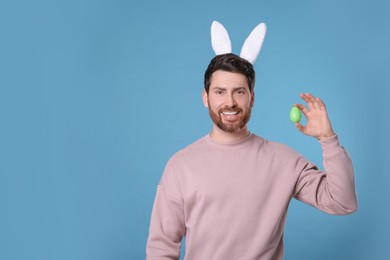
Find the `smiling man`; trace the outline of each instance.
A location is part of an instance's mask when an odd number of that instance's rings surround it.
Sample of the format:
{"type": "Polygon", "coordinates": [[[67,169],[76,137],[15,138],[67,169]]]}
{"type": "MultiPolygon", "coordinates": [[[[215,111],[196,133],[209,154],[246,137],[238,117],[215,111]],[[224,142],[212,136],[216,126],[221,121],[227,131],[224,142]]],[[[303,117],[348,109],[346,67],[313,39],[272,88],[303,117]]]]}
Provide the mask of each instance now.
{"type": "Polygon", "coordinates": [[[235,134],[239,139],[242,135],[246,136],[248,133],[246,126],[247,122],[249,121],[254,100],[254,94],[249,87],[245,75],[235,72],[231,72],[219,70],[212,73],[212,84],[203,93],[203,101],[205,106],[209,108],[209,114],[215,125],[211,134],[212,136],[214,134],[216,138],[220,136],[224,136],[224,132],[229,134],[225,137],[230,139],[231,134],[235,134]]]}
{"type": "Polygon", "coordinates": [[[208,134],[175,154],[167,164],[159,184],[153,208],[145,257],[150,260],[179,259],[182,238],[186,236],[186,260],[278,260],[283,259],[283,236],[288,206],[292,197],[330,214],[346,215],[354,212],[357,208],[352,162],[346,150],[340,146],[338,138],[332,128],[324,103],[310,94],[301,94],[301,98],[307,103],[307,107],[302,104],[296,105],[307,118],[306,126],[296,123],[297,129],[303,133],[318,139],[323,151],[324,170],[320,170],[301,155],[285,145],[270,141],[250,132],[247,127],[254,101],[255,72],[251,63],[247,60],[234,54],[229,53],[218,55],[212,59],[205,73],[203,103],[208,108],[213,124],[212,131],[208,134]]]}

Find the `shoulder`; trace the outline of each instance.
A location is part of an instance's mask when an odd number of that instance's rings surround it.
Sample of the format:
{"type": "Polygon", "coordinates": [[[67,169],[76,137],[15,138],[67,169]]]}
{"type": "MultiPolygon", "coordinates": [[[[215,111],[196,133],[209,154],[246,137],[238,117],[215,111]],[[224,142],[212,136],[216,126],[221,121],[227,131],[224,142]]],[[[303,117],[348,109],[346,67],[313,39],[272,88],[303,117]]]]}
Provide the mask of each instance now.
{"type": "Polygon", "coordinates": [[[168,166],[170,165],[172,166],[182,162],[190,159],[195,155],[202,154],[207,148],[206,142],[205,141],[205,137],[203,137],[181,149],[172,155],[167,164],[168,166]]]}
{"type": "Polygon", "coordinates": [[[263,143],[262,148],[264,153],[268,155],[283,158],[290,159],[295,157],[297,158],[302,156],[295,150],[287,145],[284,144],[279,142],[268,140],[261,137],[256,136],[257,141],[255,142],[259,143],[263,143]]]}

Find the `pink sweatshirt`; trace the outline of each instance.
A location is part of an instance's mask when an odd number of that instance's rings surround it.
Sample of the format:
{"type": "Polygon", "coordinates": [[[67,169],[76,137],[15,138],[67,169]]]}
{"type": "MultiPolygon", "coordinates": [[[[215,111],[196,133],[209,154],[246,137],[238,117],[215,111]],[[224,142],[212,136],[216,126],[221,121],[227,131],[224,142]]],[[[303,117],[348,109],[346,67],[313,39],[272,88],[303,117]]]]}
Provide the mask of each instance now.
{"type": "Polygon", "coordinates": [[[258,136],[252,134],[242,141],[232,144],[217,143],[208,135],[202,138],[175,154],[168,162],[158,187],[152,213],[146,252],[147,260],[179,259],[182,236],[186,236],[186,260],[236,260],[283,259],[283,236],[288,206],[292,196],[327,213],[340,215],[352,213],[358,208],[354,184],[354,174],[351,160],[348,154],[339,144],[337,136],[320,141],[323,151],[323,160],[325,171],[321,171],[297,152],[284,145],[266,140],[258,136]]]}

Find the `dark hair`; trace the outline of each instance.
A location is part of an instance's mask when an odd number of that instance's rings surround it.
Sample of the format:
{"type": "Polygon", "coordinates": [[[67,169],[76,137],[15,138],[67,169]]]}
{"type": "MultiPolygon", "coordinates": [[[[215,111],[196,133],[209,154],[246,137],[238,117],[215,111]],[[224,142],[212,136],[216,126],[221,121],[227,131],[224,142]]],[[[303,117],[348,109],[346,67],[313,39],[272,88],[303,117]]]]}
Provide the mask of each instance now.
{"type": "Polygon", "coordinates": [[[250,92],[252,92],[255,84],[255,72],[252,64],[248,61],[232,53],[224,54],[215,56],[210,62],[204,76],[204,88],[207,93],[209,92],[209,88],[211,84],[212,75],[215,71],[219,70],[238,73],[245,75],[246,77],[250,92]]]}

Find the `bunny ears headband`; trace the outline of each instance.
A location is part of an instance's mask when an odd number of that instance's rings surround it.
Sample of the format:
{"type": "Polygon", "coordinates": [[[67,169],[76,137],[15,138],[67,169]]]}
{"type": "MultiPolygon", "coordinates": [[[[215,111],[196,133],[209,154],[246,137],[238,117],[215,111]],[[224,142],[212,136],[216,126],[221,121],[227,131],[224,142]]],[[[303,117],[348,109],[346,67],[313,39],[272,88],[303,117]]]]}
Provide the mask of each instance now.
{"type": "MultiPolygon", "coordinates": [[[[253,64],[257,58],[257,57],[260,52],[264,39],[266,32],[266,25],[263,23],[258,24],[250,34],[245,41],[241,50],[240,57],[245,59],[253,64]]],[[[216,55],[224,54],[232,52],[232,48],[230,39],[227,31],[222,24],[214,20],[211,27],[211,37],[212,47],[216,55]]]]}

